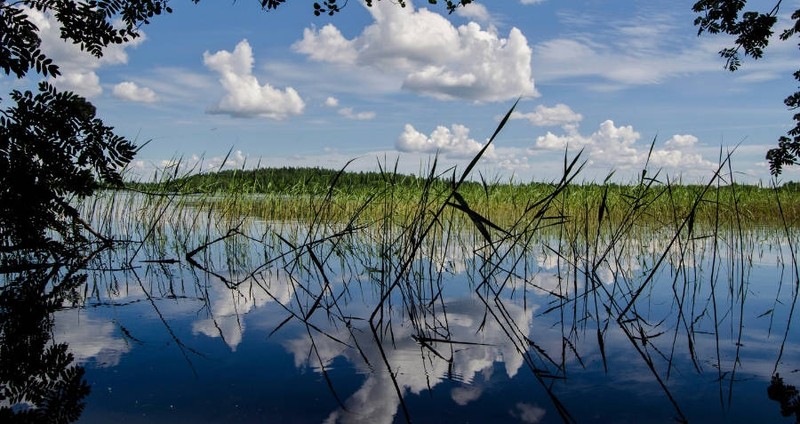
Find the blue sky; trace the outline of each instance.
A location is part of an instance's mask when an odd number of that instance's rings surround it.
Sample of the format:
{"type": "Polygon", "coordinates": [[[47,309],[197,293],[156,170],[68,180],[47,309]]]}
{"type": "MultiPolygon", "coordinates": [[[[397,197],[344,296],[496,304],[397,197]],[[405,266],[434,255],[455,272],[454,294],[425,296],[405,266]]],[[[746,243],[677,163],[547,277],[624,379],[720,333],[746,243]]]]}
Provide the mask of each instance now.
{"type": "MultiPolygon", "coordinates": [[[[797,69],[797,43],[774,40],[763,61],[748,61],[736,74],[725,71],[717,52],[732,41],[724,36],[696,36],[690,1],[643,0],[629,1],[484,0],[447,16],[444,7],[417,0],[404,9],[386,0],[369,9],[352,0],[339,15],[314,17],[311,2],[293,1],[273,12],[262,12],[255,2],[173,2],[174,14],[157,17],[143,29],[145,36],[129,44],[110,48],[99,61],[61,42],[46,16],[34,16],[42,31],[45,51],[61,65],[63,74],[54,84],[87,96],[98,106],[101,117],[121,134],[145,145],[132,165],[132,170],[144,176],[178,158],[195,169],[217,169],[229,149],[228,167],[277,166],[317,166],[340,168],[353,158],[349,170],[376,170],[378,161],[393,164],[398,157],[402,172],[424,171],[437,151],[440,164],[464,166],[490,135],[517,97],[523,96],[514,116],[481,163],[482,174],[503,179],[548,181],[558,177],[566,149],[570,155],[582,149],[587,163],[584,180],[601,180],[613,169],[620,180],[631,180],[644,166],[652,140],[656,140],[649,167],[671,177],[694,181],[709,177],[721,153],[738,146],[732,160],[737,179],[748,182],[769,181],[764,154],[792,126],[791,113],[782,105],[783,98],[797,88],[790,75],[797,69]]],[[[800,3],[794,0],[782,6],[780,28],[788,26],[788,16],[800,3]]],[[[24,87],[26,83],[3,77],[0,82],[6,89],[24,87]]],[[[789,167],[781,180],[798,180],[798,169],[789,167]]],[[[772,7],[769,1],[751,0],[752,6],[772,7]]]]}

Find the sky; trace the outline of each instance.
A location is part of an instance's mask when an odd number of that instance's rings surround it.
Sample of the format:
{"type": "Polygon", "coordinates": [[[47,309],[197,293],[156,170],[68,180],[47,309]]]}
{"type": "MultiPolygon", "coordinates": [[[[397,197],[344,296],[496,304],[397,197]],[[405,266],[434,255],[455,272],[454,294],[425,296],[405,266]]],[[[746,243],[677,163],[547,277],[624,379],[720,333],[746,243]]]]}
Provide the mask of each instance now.
{"type": "MultiPolygon", "coordinates": [[[[739,182],[768,184],[770,177],[764,155],[794,123],[782,99],[796,90],[797,40],[782,42],[775,37],[761,61],[747,60],[735,74],[725,70],[717,51],[733,44],[730,36],[697,35],[691,1],[657,0],[604,0],[482,0],[448,15],[443,5],[408,0],[405,8],[384,0],[369,8],[353,0],[337,15],[314,17],[312,2],[294,0],[273,11],[263,11],[255,1],[217,2],[170,2],[174,13],[157,17],[142,28],[143,36],[127,44],[109,47],[99,60],[60,40],[50,17],[31,11],[43,39],[43,50],[61,66],[62,75],[53,81],[57,87],[84,95],[97,106],[100,119],[143,147],[130,166],[130,178],[150,178],[155,170],[204,171],[261,166],[312,166],[359,171],[396,167],[402,173],[426,174],[435,158],[438,170],[463,169],[487,141],[516,100],[520,99],[512,118],[486,151],[476,171],[489,181],[556,181],[561,175],[565,159],[580,153],[586,164],[578,180],[601,181],[611,173],[622,182],[632,182],[645,166],[665,180],[695,182],[708,181],[723,156],[731,152],[733,177],[739,182]]],[[[36,81],[0,77],[3,92],[29,87],[36,81]]],[[[783,3],[778,29],[789,27],[791,12],[800,6],[797,0],[783,3]]],[[[800,180],[800,168],[788,167],[780,181],[800,180]]],[[[775,1],[750,0],[751,8],[770,9],[775,1]]]]}

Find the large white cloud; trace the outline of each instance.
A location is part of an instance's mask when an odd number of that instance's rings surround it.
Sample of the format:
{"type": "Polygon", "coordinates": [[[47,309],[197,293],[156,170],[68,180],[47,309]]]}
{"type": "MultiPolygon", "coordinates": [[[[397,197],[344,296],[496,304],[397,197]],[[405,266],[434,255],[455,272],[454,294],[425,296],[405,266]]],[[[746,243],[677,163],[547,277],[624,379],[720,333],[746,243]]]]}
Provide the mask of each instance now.
{"type": "Polygon", "coordinates": [[[254,60],[252,50],[247,40],[242,40],[236,46],[233,52],[223,50],[212,54],[206,51],[203,55],[205,66],[219,74],[221,83],[226,93],[217,105],[209,109],[209,113],[226,114],[238,117],[263,117],[275,119],[283,119],[291,115],[298,115],[302,113],[305,106],[304,102],[295,89],[288,87],[284,90],[277,89],[266,83],[262,85],[252,73],[254,60]]]}
{"type": "MultiPolygon", "coordinates": [[[[459,124],[454,124],[449,128],[443,126],[439,126],[428,136],[418,131],[410,124],[406,124],[404,131],[397,140],[396,145],[397,149],[404,152],[440,153],[447,157],[454,158],[468,158],[473,156],[479,152],[484,145],[469,137],[469,128],[459,124]]],[[[484,156],[489,157],[494,156],[494,146],[490,145],[484,156]]]]}
{"type": "Polygon", "coordinates": [[[146,39],[143,32],[140,37],[125,43],[108,45],[103,51],[103,56],[98,58],[80,49],[78,45],[61,39],[59,25],[55,18],[50,15],[31,9],[27,9],[26,13],[39,30],[39,35],[42,41],[41,50],[59,66],[61,75],[52,81],[59,89],[72,91],[85,97],[94,97],[102,94],[103,90],[100,84],[100,79],[96,72],[101,66],[124,64],[128,62],[127,48],[141,44],[146,39]]]}
{"type": "Polygon", "coordinates": [[[536,95],[531,68],[532,51],[520,29],[512,28],[506,38],[501,38],[494,29],[484,30],[475,22],[456,27],[440,14],[424,9],[415,9],[409,0],[406,8],[399,8],[389,2],[378,2],[369,9],[375,22],[353,39],[346,39],[334,25],[328,24],[319,30],[305,29],[303,39],[293,45],[294,49],[314,60],[367,69],[365,73],[378,71],[395,74],[402,78],[404,89],[442,99],[464,99],[478,101],[500,101],[518,97],[536,95]]]}

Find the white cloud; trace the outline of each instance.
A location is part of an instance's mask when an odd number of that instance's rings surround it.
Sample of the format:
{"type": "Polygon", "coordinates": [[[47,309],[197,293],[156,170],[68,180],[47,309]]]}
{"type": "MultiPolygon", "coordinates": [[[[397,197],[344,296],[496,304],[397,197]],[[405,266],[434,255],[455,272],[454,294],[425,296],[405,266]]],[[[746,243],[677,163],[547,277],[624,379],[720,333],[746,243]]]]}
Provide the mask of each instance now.
{"type": "Polygon", "coordinates": [[[546,0],[520,0],[521,3],[527,5],[529,5],[542,3],[546,0]]]}
{"type": "MultiPolygon", "coordinates": [[[[225,156],[216,156],[205,162],[205,166],[206,170],[229,169],[237,169],[242,168],[246,165],[248,157],[240,150],[236,150],[225,156]]],[[[196,163],[199,158],[196,155],[192,158],[196,163]]]]}
{"type": "Polygon", "coordinates": [[[491,20],[491,16],[486,7],[478,3],[474,2],[467,5],[460,7],[456,9],[456,14],[460,16],[468,19],[472,19],[479,22],[488,22],[491,20]]]}
{"type": "Polygon", "coordinates": [[[552,107],[546,107],[542,105],[537,106],[534,112],[526,113],[513,112],[510,119],[527,119],[532,125],[539,126],[561,126],[579,123],[583,119],[582,115],[573,111],[569,106],[562,104],[558,104],[552,107]]]}
{"type": "MultiPolygon", "coordinates": [[[[376,117],[376,113],[372,111],[360,112],[356,112],[350,107],[343,107],[338,110],[339,115],[348,119],[355,120],[371,120],[376,117]]],[[[333,97],[327,97],[324,103],[325,106],[333,108],[337,107],[341,104],[338,99],[333,97]]]]}
{"type": "Polygon", "coordinates": [[[327,24],[319,31],[309,28],[304,29],[303,39],[293,45],[294,49],[309,56],[312,60],[324,62],[347,64],[351,64],[357,60],[358,54],[354,45],[351,41],[346,39],[338,29],[333,24],[327,24]]]}
{"type": "Polygon", "coordinates": [[[687,153],[682,151],[665,149],[666,150],[654,150],[650,158],[650,163],[657,168],[685,169],[690,170],[700,168],[711,169],[717,165],[703,159],[701,155],[696,153],[687,153]]]}
{"type": "Polygon", "coordinates": [[[425,8],[415,10],[410,1],[404,9],[387,2],[379,2],[369,9],[375,22],[367,27],[360,35],[350,40],[346,39],[337,28],[329,24],[319,30],[305,29],[303,39],[293,45],[294,49],[314,60],[355,67],[367,68],[366,72],[378,71],[393,74],[403,79],[402,88],[418,93],[442,99],[464,99],[478,101],[501,101],[519,96],[536,96],[531,69],[531,50],[525,37],[519,29],[512,27],[507,38],[501,38],[493,29],[485,30],[473,22],[457,28],[444,17],[425,8]]]}
{"type": "Polygon", "coordinates": [[[206,51],[203,55],[205,65],[220,75],[220,82],[227,93],[214,108],[209,109],[209,113],[226,114],[237,117],[263,117],[275,119],[283,119],[291,115],[298,115],[303,112],[305,104],[295,89],[288,87],[282,91],[266,83],[262,85],[252,73],[254,59],[252,50],[247,40],[243,40],[236,45],[234,52],[220,51],[213,54],[206,51]]]}
{"type": "Polygon", "coordinates": [[[348,107],[349,108],[343,108],[338,111],[340,115],[348,119],[357,120],[370,120],[375,118],[376,113],[372,111],[362,112],[354,112],[353,109],[348,107]]]}
{"type": "Polygon", "coordinates": [[[665,146],[672,147],[685,147],[694,146],[698,141],[697,137],[690,135],[681,135],[675,134],[670,139],[665,142],[665,146]]]}
{"type": "Polygon", "coordinates": [[[337,107],[339,104],[339,100],[333,97],[327,97],[324,104],[329,107],[337,107]]]}
{"type": "Polygon", "coordinates": [[[692,151],[698,139],[691,135],[675,135],[667,141],[664,149],[654,149],[651,153],[649,144],[639,147],[636,143],[642,136],[630,126],[616,126],[612,120],[607,120],[602,123],[597,131],[588,136],[580,134],[577,125],[565,125],[563,134],[559,136],[549,131],[546,135],[537,137],[535,144],[536,148],[547,150],[563,150],[567,148],[573,151],[583,149],[590,164],[614,167],[624,169],[643,167],[649,161],[651,166],[689,172],[700,172],[714,168],[715,164],[706,160],[699,154],[692,151]]]}
{"type": "MultiPolygon", "coordinates": [[[[469,129],[463,125],[457,124],[453,124],[450,129],[443,126],[438,126],[428,137],[418,131],[410,124],[406,124],[404,131],[397,140],[396,145],[397,149],[404,152],[415,152],[434,153],[439,152],[448,157],[455,158],[465,158],[474,156],[484,145],[469,137],[469,129]]],[[[484,156],[489,157],[494,156],[494,146],[490,145],[484,156]]]]}
{"type": "Polygon", "coordinates": [[[135,102],[152,103],[157,101],[158,97],[152,89],[145,87],[139,87],[136,83],[125,81],[114,86],[112,94],[121,99],[135,102]]]}
{"type": "Polygon", "coordinates": [[[86,69],[87,70],[72,69],[61,66],[62,74],[53,81],[54,85],[60,89],[74,92],[82,96],[89,98],[99,96],[103,92],[98,75],[94,71],[86,69]]]}
{"type": "Polygon", "coordinates": [[[31,9],[26,9],[26,13],[39,30],[39,36],[42,40],[41,49],[60,69],[61,75],[53,79],[53,83],[60,89],[72,91],[85,97],[94,97],[102,94],[103,90],[101,86],[99,77],[95,71],[103,66],[110,65],[127,64],[128,58],[126,48],[141,44],[146,38],[144,33],[140,32],[141,36],[126,43],[110,45],[103,49],[103,55],[100,59],[82,50],[79,46],[61,38],[59,23],[50,15],[31,9]]]}

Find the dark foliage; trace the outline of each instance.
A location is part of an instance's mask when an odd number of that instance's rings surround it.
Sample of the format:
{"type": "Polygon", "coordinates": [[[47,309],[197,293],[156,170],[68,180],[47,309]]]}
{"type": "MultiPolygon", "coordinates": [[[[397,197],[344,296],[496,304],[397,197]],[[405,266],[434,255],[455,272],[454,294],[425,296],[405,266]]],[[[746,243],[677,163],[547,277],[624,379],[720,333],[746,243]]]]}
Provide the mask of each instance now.
{"type": "Polygon", "coordinates": [[[134,146],[124,138],[115,134],[95,116],[95,109],[87,100],[68,92],[58,92],[49,84],[41,82],[38,93],[13,91],[10,97],[15,104],[0,112],[0,239],[6,251],[41,249],[58,252],[65,242],[79,241],[80,234],[75,224],[78,217],[77,212],[68,202],[71,197],[90,195],[98,186],[97,179],[109,184],[122,184],[119,170],[133,158],[134,146]],[[61,237],[58,241],[52,239],[50,232],[54,232],[61,237]]]}
{"type": "Polygon", "coordinates": [[[22,273],[18,278],[6,284],[0,292],[0,423],[67,423],[77,421],[84,408],[84,400],[91,390],[84,378],[84,367],[72,363],[74,359],[65,343],[52,343],[51,338],[53,323],[52,313],[61,306],[75,288],[84,282],[85,276],[68,275],[58,284],[54,286],[49,283],[53,280],[53,271],[39,271],[22,273]]]}
{"type": "MultiPolygon", "coordinates": [[[[693,10],[700,15],[693,21],[698,28],[698,34],[705,32],[713,34],[722,33],[736,36],[734,47],[722,49],[719,54],[726,60],[725,68],[731,71],[737,70],[741,65],[741,53],[754,59],[761,59],[773,33],[782,1],[778,0],[769,12],[743,11],[747,3],[747,0],[701,0],[694,3],[693,10]]],[[[796,165],[800,157],[800,112],[793,116],[795,125],[786,135],[779,138],[777,147],[769,150],[766,156],[770,164],[770,170],[773,175],[779,175],[785,165],[796,165]]],[[[785,41],[800,33],[800,8],[791,15],[794,24],[779,34],[780,39],[785,41]]],[[[784,103],[791,111],[800,108],[800,91],[796,91],[784,99],[784,103]]],[[[795,80],[800,82],[800,70],[793,74],[795,80]]]]}
{"type": "MultiPolygon", "coordinates": [[[[0,110],[0,249],[3,265],[9,265],[9,255],[63,255],[66,247],[81,241],[77,212],[68,204],[72,197],[89,195],[98,187],[98,183],[121,184],[119,171],[134,157],[135,147],[96,117],[95,108],[86,99],[69,92],[61,93],[46,82],[41,82],[37,93],[13,91],[0,110]]],[[[31,9],[50,14],[57,20],[63,39],[76,44],[83,50],[100,58],[106,46],[125,42],[139,36],[139,26],[149,23],[154,16],[171,12],[166,0],[96,0],[82,1],[52,0],[25,0],[12,2],[0,0],[0,68],[7,75],[23,78],[33,72],[43,77],[57,77],[60,73],[57,65],[41,51],[41,40],[37,28],[28,16],[31,9]]]]}
{"type": "MultiPolygon", "coordinates": [[[[374,172],[342,172],[330,169],[297,167],[283,167],[281,168],[262,168],[250,170],[228,170],[210,173],[197,174],[170,180],[165,183],[153,184],[126,184],[144,190],[162,192],[203,193],[256,193],[286,195],[301,195],[325,193],[331,188],[331,184],[335,179],[337,191],[354,195],[374,192],[386,184],[407,188],[420,188],[426,184],[426,179],[410,175],[374,172]]],[[[440,181],[441,184],[447,184],[447,181],[440,181]]]]}
{"type": "Polygon", "coordinates": [[[778,373],[771,377],[771,383],[767,390],[768,396],[771,400],[779,402],[780,406],[781,416],[788,417],[794,415],[795,417],[795,422],[800,423],[800,394],[794,385],[786,385],[778,373]]]}

